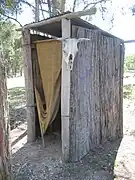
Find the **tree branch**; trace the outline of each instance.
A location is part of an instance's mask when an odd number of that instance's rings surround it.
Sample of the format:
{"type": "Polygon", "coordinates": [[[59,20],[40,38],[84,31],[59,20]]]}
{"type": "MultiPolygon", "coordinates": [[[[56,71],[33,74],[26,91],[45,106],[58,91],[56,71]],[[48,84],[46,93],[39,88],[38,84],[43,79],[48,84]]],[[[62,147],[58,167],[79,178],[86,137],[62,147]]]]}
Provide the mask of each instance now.
{"type": "Polygon", "coordinates": [[[8,19],[5,20],[10,19],[11,19],[15,21],[22,27],[22,24],[16,19],[7,15],[0,13],[0,14],[8,19]]]}
{"type": "Polygon", "coordinates": [[[51,5],[50,0],[47,0],[49,13],[50,17],[51,17],[52,14],[51,9],[51,5]]]}
{"type": "MultiPolygon", "coordinates": [[[[28,2],[24,0],[20,1],[22,2],[35,10],[35,6],[34,6],[28,2]]],[[[49,13],[49,12],[43,9],[38,9],[47,13],[49,13]]]]}
{"type": "Polygon", "coordinates": [[[43,18],[44,19],[45,19],[42,6],[41,2],[40,0],[40,5],[43,18]]]}
{"type": "Polygon", "coordinates": [[[94,6],[98,4],[103,2],[106,3],[107,1],[111,1],[109,0],[99,0],[99,1],[91,3],[89,3],[85,6],[83,10],[87,9],[90,5],[94,5],[94,6]]]}
{"type": "Polygon", "coordinates": [[[76,4],[77,0],[74,0],[73,4],[73,8],[72,10],[74,13],[76,6],[76,4]]]}

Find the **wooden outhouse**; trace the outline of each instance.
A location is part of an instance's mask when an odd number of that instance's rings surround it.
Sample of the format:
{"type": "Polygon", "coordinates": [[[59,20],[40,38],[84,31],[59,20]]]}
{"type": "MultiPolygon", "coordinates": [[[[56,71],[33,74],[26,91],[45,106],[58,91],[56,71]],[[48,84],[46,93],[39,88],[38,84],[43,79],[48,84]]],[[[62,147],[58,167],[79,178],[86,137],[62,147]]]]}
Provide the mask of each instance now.
{"type": "Polygon", "coordinates": [[[46,19],[38,22],[25,25],[22,29],[23,38],[24,60],[25,65],[24,68],[26,86],[27,104],[28,136],[28,141],[35,141],[39,128],[41,131],[42,138],[50,126],[54,124],[54,130],[58,128],[61,132],[62,152],[65,161],[78,161],[88,153],[92,149],[98,146],[108,140],[116,140],[123,135],[123,82],[124,47],[123,41],[116,37],[79,18],[66,18],[64,14],[46,19]],[[90,41],[81,41],[78,45],[78,51],[75,57],[72,70],[68,70],[64,59],[62,42],[52,37],[75,38],[88,38],[90,41]]]}

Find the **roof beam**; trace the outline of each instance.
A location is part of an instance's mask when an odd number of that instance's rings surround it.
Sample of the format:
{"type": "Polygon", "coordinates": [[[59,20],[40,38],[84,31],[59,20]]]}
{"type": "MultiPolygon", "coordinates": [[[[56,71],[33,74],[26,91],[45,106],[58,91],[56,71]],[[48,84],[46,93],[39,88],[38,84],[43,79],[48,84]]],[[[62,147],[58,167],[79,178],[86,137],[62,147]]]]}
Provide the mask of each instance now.
{"type": "Polygon", "coordinates": [[[135,43],[135,40],[127,40],[125,41],[123,42],[125,43],[135,43]]]}
{"type": "Polygon", "coordinates": [[[48,24],[50,24],[57,21],[61,21],[60,20],[65,18],[66,19],[71,19],[87,15],[93,15],[95,14],[97,9],[94,7],[86,10],[75,12],[73,12],[66,14],[56,17],[54,17],[40,21],[41,22],[37,22],[26,25],[21,28],[17,29],[17,31],[23,31],[23,29],[29,29],[34,28],[48,24]]]}

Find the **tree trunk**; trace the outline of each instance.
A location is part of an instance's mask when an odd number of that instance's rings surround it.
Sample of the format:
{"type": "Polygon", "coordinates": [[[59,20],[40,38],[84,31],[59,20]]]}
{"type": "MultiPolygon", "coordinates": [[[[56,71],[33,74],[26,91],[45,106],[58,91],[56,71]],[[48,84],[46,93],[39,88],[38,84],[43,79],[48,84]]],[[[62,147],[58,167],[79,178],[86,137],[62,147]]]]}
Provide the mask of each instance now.
{"type": "Polygon", "coordinates": [[[20,70],[20,75],[22,78],[23,71],[22,67],[20,70]]]}
{"type": "Polygon", "coordinates": [[[54,16],[58,14],[63,13],[65,9],[66,0],[52,0],[52,10],[53,16],[54,16]]]}
{"type": "Polygon", "coordinates": [[[0,61],[0,180],[9,180],[10,178],[10,173],[9,175],[10,169],[10,163],[9,156],[10,158],[9,147],[9,124],[8,111],[7,94],[6,79],[6,75],[4,65],[3,67],[0,61]]]}
{"type": "Polygon", "coordinates": [[[39,5],[40,5],[39,0],[35,0],[35,22],[38,22],[40,20],[40,16],[39,5]]]}

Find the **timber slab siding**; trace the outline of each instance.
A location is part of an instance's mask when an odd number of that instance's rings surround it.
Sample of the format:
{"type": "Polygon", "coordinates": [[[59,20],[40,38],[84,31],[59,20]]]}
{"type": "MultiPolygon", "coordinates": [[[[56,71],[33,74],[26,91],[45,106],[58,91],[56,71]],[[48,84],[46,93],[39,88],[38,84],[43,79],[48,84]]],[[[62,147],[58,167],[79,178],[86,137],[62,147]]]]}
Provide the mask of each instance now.
{"type": "Polygon", "coordinates": [[[71,161],[78,161],[84,156],[92,149],[96,147],[100,144],[108,140],[115,140],[122,136],[123,132],[123,126],[122,107],[123,103],[122,101],[123,73],[124,51],[124,46],[121,45],[121,40],[114,38],[103,36],[100,31],[87,29],[80,27],[72,26],[72,38],[89,38],[91,41],[85,41],[81,42],[78,46],[79,50],[75,58],[74,63],[73,71],[71,71],[70,96],[70,122],[69,120],[70,143],[69,152],[71,161]]]}

